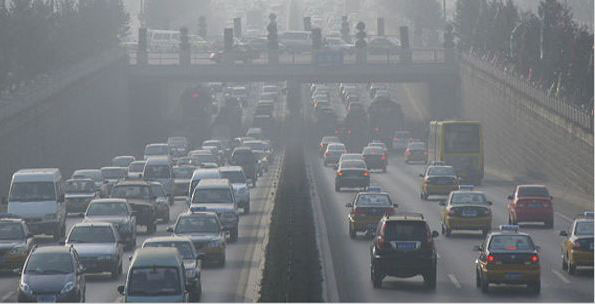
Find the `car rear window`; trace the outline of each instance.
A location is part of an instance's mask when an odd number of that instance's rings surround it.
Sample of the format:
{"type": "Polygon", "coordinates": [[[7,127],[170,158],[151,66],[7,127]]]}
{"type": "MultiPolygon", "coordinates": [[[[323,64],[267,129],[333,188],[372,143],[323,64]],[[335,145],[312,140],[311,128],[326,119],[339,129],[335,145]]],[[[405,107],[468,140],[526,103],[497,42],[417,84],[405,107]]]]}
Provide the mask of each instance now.
{"type": "Polygon", "coordinates": [[[428,228],[425,222],[417,221],[388,221],[386,223],[385,238],[389,241],[425,241],[428,236],[428,228]]]}
{"type": "Polygon", "coordinates": [[[428,170],[428,175],[433,176],[443,176],[447,175],[454,176],[456,175],[456,173],[453,167],[430,167],[428,170]]]}
{"type": "Polygon", "coordinates": [[[577,222],[576,226],[575,227],[575,235],[580,236],[593,236],[594,234],[594,222],[590,221],[591,222],[585,221],[587,222],[577,222]]]}
{"type": "Polygon", "coordinates": [[[489,250],[500,251],[507,251],[530,250],[534,250],[534,246],[531,239],[525,235],[497,235],[493,236],[488,247],[489,250]]]}
{"type": "Polygon", "coordinates": [[[550,195],[546,187],[519,187],[518,190],[518,196],[521,197],[525,196],[538,197],[550,197],[550,195]]]}
{"type": "Polygon", "coordinates": [[[451,198],[451,202],[449,202],[453,205],[468,204],[486,204],[487,206],[487,201],[484,194],[482,193],[454,193],[451,198]]]}
{"type": "Polygon", "coordinates": [[[363,195],[359,195],[357,200],[356,202],[356,206],[360,207],[377,206],[384,206],[384,207],[392,205],[391,201],[388,195],[384,194],[365,194],[363,195]]]}
{"type": "Polygon", "coordinates": [[[341,168],[344,169],[356,168],[357,169],[366,169],[366,165],[365,162],[361,161],[350,160],[346,160],[341,162],[341,168]]]}

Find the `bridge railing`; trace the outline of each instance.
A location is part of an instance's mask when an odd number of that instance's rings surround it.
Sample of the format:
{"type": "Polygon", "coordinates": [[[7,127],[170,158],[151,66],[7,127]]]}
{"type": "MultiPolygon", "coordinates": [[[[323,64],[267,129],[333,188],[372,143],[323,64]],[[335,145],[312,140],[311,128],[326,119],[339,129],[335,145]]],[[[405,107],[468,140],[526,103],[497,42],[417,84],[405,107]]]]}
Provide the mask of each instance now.
{"type": "MultiPolygon", "coordinates": [[[[399,50],[369,50],[366,54],[366,58],[365,63],[372,64],[395,64],[418,63],[445,63],[445,53],[444,49],[438,48],[416,48],[405,51],[399,50]]],[[[279,53],[278,64],[312,64],[315,60],[313,51],[296,52],[281,51],[279,53]]],[[[178,53],[148,52],[148,65],[178,65],[180,61],[178,53]]],[[[218,62],[210,58],[211,53],[207,52],[196,52],[191,54],[191,65],[217,64],[218,62]]],[[[268,54],[261,51],[258,55],[246,60],[241,60],[240,58],[229,64],[268,64],[268,54]]],[[[342,54],[342,60],[330,60],[327,64],[355,64],[359,63],[355,51],[344,51],[342,54]]],[[[129,49],[129,63],[133,65],[137,64],[137,52],[129,49]]]]}
{"type": "Polygon", "coordinates": [[[502,81],[515,90],[530,97],[530,99],[588,132],[593,134],[593,111],[586,111],[562,99],[548,94],[543,90],[537,88],[528,80],[506,72],[489,63],[482,60],[472,55],[464,54],[460,57],[466,62],[487,73],[495,76],[502,81]]]}

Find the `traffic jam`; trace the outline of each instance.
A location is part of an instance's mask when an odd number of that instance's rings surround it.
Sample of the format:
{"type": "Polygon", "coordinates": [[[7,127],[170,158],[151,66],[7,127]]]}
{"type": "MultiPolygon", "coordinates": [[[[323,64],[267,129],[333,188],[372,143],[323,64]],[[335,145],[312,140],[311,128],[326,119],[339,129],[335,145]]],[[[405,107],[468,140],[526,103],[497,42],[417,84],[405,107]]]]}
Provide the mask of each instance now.
{"type": "MultiPolygon", "coordinates": [[[[508,196],[503,210],[493,210],[503,205],[490,200],[484,190],[484,148],[481,122],[456,120],[432,121],[423,130],[408,130],[400,104],[394,101],[390,84],[375,83],[359,84],[342,83],[336,84],[312,83],[309,92],[312,119],[318,131],[319,146],[312,165],[324,167],[320,180],[327,180],[338,196],[338,203],[346,197],[341,192],[351,192],[353,199],[344,203],[347,209],[345,233],[353,240],[370,240],[369,260],[360,262],[365,266],[357,269],[369,268],[371,288],[382,288],[388,277],[405,278],[421,276],[424,286],[431,290],[437,287],[437,265],[441,252],[434,243],[439,238],[442,250],[448,250],[449,240],[465,239],[474,238],[478,244],[467,249],[475,252],[475,260],[468,262],[467,271],[473,271],[474,285],[484,294],[496,287],[526,287],[527,293],[540,294],[543,273],[553,271],[560,276],[562,271],[573,277],[581,271],[593,269],[593,210],[577,213],[568,228],[555,232],[560,239],[557,265],[542,264],[542,246],[532,238],[533,230],[550,230],[554,228],[555,199],[544,184],[517,184],[508,196]],[[415,204],[420,210],[432,209],[437,210],[439,222],[430,222],[425,212],[414,210],[400,211],[402,192],[394,196],[390,193],[402,190],[393,186],[403,182],[385,176],[390,168],[388,160],[402,162],[414,171],[422,167],[417,184],[419,203],[415,204]],[[507,221],[499,222],[493,218],[493,212],[504,213],[507,221]],[[387,190],[377,182],[378,179],[390,185],[387,190]]],[[[449,274],[456,287],[460,288],[462,284],[449,274]]],[[[321,204],[335,203],[321,200],[321,204]]]]}
{"type": "Polygon", "coordinates": [[[225,269],[227,253],[239,239],[241,218],[250,214],[254,191],[273,166],[277,154],[272,143],[273,123],[282,109],[281,87],[278,83],[250,84],[231,84],[211,83],[202,84],[190,89],[188,102],[194,102],[199,93],[210,98],[200,99],[211,104],[215,130],[219,121],[236,120],[235,128],[225,128],[225,136],[216,134],[206,140],[192,141],[194,135],[180,136],[181,131],[154,143],[147,143],[140,159],[132,155],[117,155],[104,167],[76,169],[69,178],[58,168],[38,168],[22,169],[13,173],[8,197],[2,201],[7,212],[0,213],[0,270],[15,276],[16,288],[14,302],[86,302],[88,276],[103,276],[120,284],[115,290],[124,302],[199,302],[203,293],[205,282],[209,280],[202,269],[225,269]]]}

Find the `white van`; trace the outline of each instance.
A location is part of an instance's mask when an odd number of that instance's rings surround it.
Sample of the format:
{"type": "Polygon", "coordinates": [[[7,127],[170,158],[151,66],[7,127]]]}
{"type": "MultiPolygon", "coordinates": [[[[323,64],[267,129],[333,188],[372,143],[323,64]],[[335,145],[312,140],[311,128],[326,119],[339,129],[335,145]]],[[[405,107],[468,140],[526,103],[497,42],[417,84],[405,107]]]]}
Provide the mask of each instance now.
{"type": "Polygon", "coordinates": [[[147,144],[145,147],[144,156],[144,160],[146,160],[151,157],[166,157],[171,160],[171,151],[170,146],[166,143],[155,143],[151,144],[147,144]]]}
{"type": "Polygon", "coordinates": [[[42,169],[22,169],[13,174],[11,182],[8,200],[7,212],[18,216],[22,218],[26,221],[31,232],[35,234],[46,234],[53,235],[54,239],[58,240],[65,235],[66,223],[65,195],[63,186],[63,181],[60,170],[55,168],[46,168],[42,169]]]}
{"type": "Polygon", "coordinates": [[[151,181],[155,181],[161,183],[165,192],[168,197],[171,205],[174,201],[174,198],[172,189],[174,176],[173,175],[173,168],[171,163],[169,159],[165,157],[150,157],[146,162],[142,176],[144,180],[151,181]]]}

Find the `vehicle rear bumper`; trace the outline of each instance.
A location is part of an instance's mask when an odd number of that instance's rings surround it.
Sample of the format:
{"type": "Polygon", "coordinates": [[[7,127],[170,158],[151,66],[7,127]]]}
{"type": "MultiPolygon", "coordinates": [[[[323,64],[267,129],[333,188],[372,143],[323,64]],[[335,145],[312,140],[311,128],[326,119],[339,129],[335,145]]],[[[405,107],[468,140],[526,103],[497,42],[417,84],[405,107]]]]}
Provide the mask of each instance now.
{"type": "Polygon", "coordinates": [[[522,284],[535,283],[540,281],[540,270],[523,270],[519,271],[509,270],[490,270],[484,274],[486,279],[489,283],[504,284],[522,284]]]}
{"type": "Polygon", "coordinates": [[[335,184],[341,187],[367,187],[370,185],[370,181],[369,177],[361,177],[353,178],[337,177],[335,181],[335,184]]]}
{"type": "Polygon", "coordinates": [[[448,228],[455,230],[487,230],[491,229],[491,225],[492,219],[491,217],[475,217],[471,218],[459,217],[448,217],[445,219],[445,223],[448,228]]]}
{"type": "Polygon", "coordinates": [[[458,185],[442,185],[428,184],[424,184],[424,192],[429,195],[448,195],[452,191],[458,190],[458,185]]]}
{"type": "Polygon", "coordinates": [[[569,257],[570,261],[573,265],[580,266],[590,266],[590,267],[594,266],[594,252],[573,250],[570,253],[569,257]]]}
{"type": "Polygon", "coordinates": [[[389,276],[402,277],[409,277],[434,271],[436,270],[436,259],[432,256],[422,256],[408,257],[404,256],[386,257],[376,255],[374,258],[374,262],[377,270],[389,276]]]}

